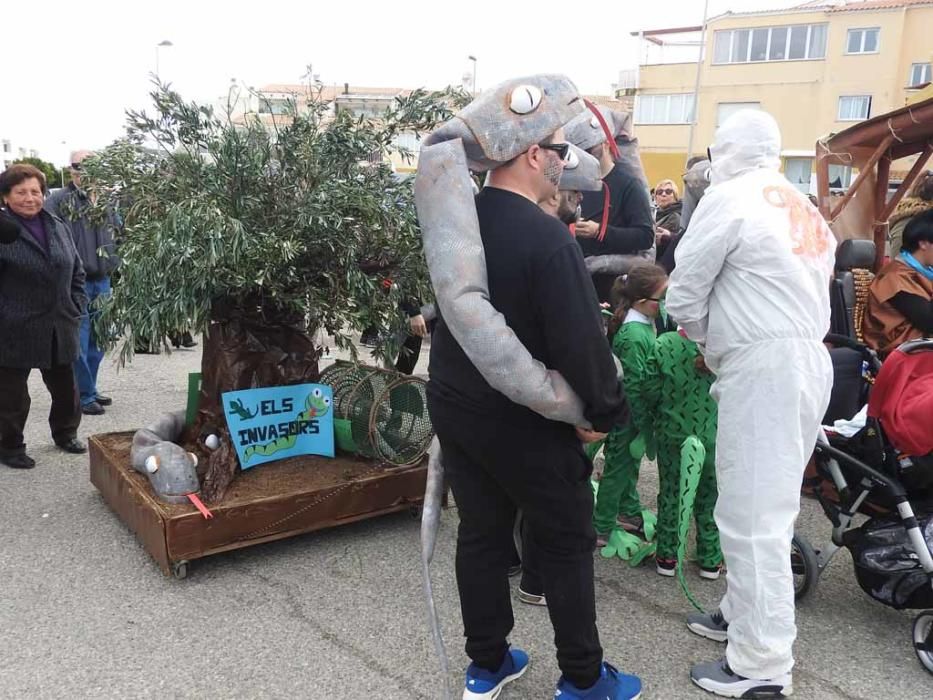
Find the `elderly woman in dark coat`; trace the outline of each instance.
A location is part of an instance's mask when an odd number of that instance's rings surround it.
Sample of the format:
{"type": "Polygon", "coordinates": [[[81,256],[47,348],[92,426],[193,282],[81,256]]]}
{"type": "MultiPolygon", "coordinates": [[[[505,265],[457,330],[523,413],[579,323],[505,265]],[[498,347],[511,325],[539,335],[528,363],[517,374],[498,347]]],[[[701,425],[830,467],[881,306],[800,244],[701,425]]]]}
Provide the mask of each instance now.
{"type": "Polygon", "coordinates": [[[43,173],[31,165],[17,164],[0,173],[0,197],[5,208],[1,214],[19,228],[14,240],[0,245],[0,403],[0,463],[13,468],[28,469],[36,463],[26,454],[23,433],[30,406],[27,379],[32,369],[39,369],[52,398],[49,421],[54,442],[63,451],[82,454],[87,448],[75,437],[81,416],[73,367],[78,351],[80,319],[86,312],[87,300],[84,291],[85,274],[69,231],[62,221],[43,210],[45,182],[43,173]]]}

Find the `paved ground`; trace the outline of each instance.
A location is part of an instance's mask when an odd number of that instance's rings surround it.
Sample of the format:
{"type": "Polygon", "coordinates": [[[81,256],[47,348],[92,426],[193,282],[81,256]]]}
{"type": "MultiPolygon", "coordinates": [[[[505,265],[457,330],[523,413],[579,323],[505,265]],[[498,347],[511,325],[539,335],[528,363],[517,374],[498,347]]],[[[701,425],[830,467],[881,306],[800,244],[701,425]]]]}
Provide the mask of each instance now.
{"type": "MultiPolygon", "coordinates": [[[[37,374],[32,378],[33,406],[27,437],[39,467],[29,473],[0,468],[0,698],[186,698],[439,699],[438,675],[423,612],[418,557],[418,526],[406,515],[393,516],[202,560],[193,565],[185,582],[165,578],[88,482],[87,458],[65,456],[51,447],[44,421],[49,401],[37,374]]],[[[916,663],[909,637],[911,617],[870,601],[855,584],[848,555],[840,552],[811,598],[799,607],[796,684],[798,698],[931,698],[933,679],[916,663]]],[[[633,570],[616,561],[596,560],[600,630],[609,660],[644,677],[647,698],[705,698],[688,683],[690,663],[717,657],[722,649],[687,632],[682,622],[686,604],[675,584],[645,568],[633,570]]],[[[109,362],[103,369],[101,385],[116,401],[108,415],[85,419],[81,435],[139,427],[163,411],[184,406],[187,373],[199,367],[197,350],[156,357],[143,356],[118,374],[109,362]]],[[[526,677],[502,698],[550,699],[557,674],[546,611],[517,604],[514,641],[530,651],[534,662],[526,677]]],[[[462,651],[453,563],[456,511],[445,513],[434,570],[436,593],[458,686],[465,661],[462,651]]],[[[829,528],[813,504],[806,504],[799,529],[817,542],[826,542],[829,528]]],[[[693,587],[705,604],[714,605],[723,587],[693,579],[693,587]]],[[[644,469],[644,497],[654,498],[655,479],[644,469]]]]}

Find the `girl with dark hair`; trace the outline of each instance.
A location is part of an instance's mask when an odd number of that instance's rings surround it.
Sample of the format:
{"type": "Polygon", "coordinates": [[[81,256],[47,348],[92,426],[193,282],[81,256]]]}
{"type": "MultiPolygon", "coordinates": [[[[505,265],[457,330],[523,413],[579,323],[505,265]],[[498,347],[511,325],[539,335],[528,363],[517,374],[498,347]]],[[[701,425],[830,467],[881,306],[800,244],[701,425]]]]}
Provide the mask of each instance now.
{"type": "Polygon", "coordinates": [[[593,519],[599,543],[603,546],[617,526],[630,533],[652,534],[653,526],[645,527],[646,512],[643,508],[636,488],[641,459],[646,451],[646,445],[653,442],[651,424],[648,414],[643,409],[642,393],[648,361],[655,343],[654,319],[659,315],[668,280],[664,268],[651,264],[636,265],[628,274],[617,279],[612,291],[612,297],[618,303],[610,325],[613,352],[622,363],[624,387],[631,406],[632,422],[609,433],[604,446],[605,468],[598,490],[593,519]]]}

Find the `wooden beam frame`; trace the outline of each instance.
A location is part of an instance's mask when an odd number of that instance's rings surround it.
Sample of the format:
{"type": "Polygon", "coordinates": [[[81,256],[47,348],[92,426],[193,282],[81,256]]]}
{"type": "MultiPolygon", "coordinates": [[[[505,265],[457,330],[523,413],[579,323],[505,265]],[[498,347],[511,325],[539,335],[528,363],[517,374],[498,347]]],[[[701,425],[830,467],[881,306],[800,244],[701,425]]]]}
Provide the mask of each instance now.
{"type": "Polygon", "coordinates": [[[886,246],[888,227],[887,219],[881,216],[886,205],[886,198],[890,176],[891,157],[889,153],[885,153],[877,162],[877,175],[875,185],[874,200],[872,204],[872,209],[874,220],[872,224],[872,235],[875,245],[875,258],[873,269],[877,273],[883,264],[886,246]]]}
{"type": "Polygon", "coordinates": [[[879,219],[887,221],[906,193],[914,183],[928,160],[933,153],[933,142],[927,144],[907,175],[883,210],[879,219]]]}
{"type": "MultiPolygon", "coordinates": [[[[835,220],[855,194],[879,161],[886,153],[894,140],[894,134],[888,134],[865,164],[861,166],[859,174],[855,181],[848,189],[845,195],[832,212],[830,217],[830,221],[835,220]]],[[[888,184],[885,180],[885,188],[888,184]]]]}
{"type": "Polygon", "coordinates": [[[825,153],[818,153],[816,165],[817,173],[817,186],[818,208],[821,214],[825,220],[829,221],[831,199],[830,198],[829,175],[830,153],[820,144],[817,148],[825,153]]]}

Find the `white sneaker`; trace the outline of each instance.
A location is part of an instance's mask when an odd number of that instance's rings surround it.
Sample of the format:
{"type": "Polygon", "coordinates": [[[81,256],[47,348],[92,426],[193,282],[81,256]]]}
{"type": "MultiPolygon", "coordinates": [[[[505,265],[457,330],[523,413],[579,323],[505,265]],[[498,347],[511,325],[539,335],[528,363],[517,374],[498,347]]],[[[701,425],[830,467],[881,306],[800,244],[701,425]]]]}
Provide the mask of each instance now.
{"type": "Polygon", "coordinates": [[[698,635],[717,642],[727,642],[728,623],[725,621],[721,611],[717,610],[711,613],[693,613],[687,616],[687,625],[689,630],[698,635]]]}
{"type": "Polygon", "coordinates": [[[519,587],[518,592],[518,598],[520,602],[530,605],[547,607],[547,604],[545,596],[526,592],[519,587]]]}
{"type": "Polygon", "coordinates": [[[723,697],[738,698],[776,698],[787,697],[793,694],[792,673],[787,673],[775,678],[762,680],[745,678],[733,672],[724,658],[718,661],[697,664],[691,670],[691,680],[702,689],[723,697]]]}

